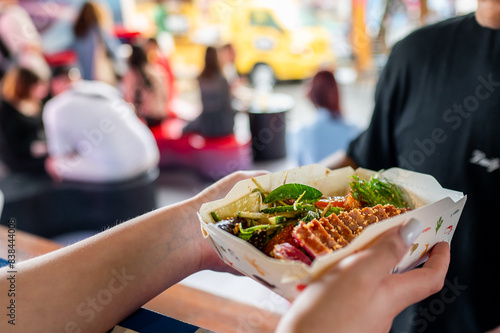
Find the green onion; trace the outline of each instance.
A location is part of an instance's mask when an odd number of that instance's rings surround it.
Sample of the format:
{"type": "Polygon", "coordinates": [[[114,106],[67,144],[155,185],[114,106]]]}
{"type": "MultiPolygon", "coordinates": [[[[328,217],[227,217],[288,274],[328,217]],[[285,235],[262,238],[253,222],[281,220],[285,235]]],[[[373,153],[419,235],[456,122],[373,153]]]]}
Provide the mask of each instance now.
{"type": "Polygon", "coordinates": [[[211,212],[210,214],[212,218],[214,221],[215,222],[219,222],[220,220],[216,214],[215,212],[211,212]]]}
{"type": "Polygon", "coordinates": [[[261,211],[262,213],[271,214],[281,213],[288,212],[296,212],[311,211],[316,211],[317,209],[314,205],[308,204],[299,204],[297,205],[291,205],[281,206],[266,208],[261,211]]]}

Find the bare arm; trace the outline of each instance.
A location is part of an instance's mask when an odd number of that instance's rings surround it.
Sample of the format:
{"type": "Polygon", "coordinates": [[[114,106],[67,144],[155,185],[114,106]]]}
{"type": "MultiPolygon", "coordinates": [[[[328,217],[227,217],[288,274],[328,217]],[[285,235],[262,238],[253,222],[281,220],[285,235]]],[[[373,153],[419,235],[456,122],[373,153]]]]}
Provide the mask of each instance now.
{"type": "MultiPolygon", "coordinates": [[[[178,204],[162,208],[112,228],[98,235],[73,245],[17,265],[16,281],[20,287],[16,298],[17,306],[24,315],[15,323],[19,332],[32,332],[43,327],[43,331],[58,332],[70,331],[93,332],[107,331],[153,297],[190,274],[203,269],[230,270],[217,256],[202,236],[199,223],[195,214],[202,203],[224,196],[235,182],[248,177],[248,173],[239,172],[225,178],[193,198],[178,204]]],[[[411,241],[404,242],[398,235],[398,230],[393,229],[378,240],[375,245],[348,258],[306,289],[285,316],[278,328],[278,332],[319,332],[331,328],[333,324],[342,332],[377,331],[371,328],[387,328],[398,311],[441,288],[449,260],[449,251],[447,245],[441,244],[435,247],[424,268],[399,275],[391,275],[387,272],[402,257],[411,241]]],[[[3,268],[0,272],[0,290],[8,290],[8,271],[3,268]]],[[[0,331],[7,331],[8,323],[0,320],[0,331]]]]}
{"type": "MultiPolygon", "coordinates": [[[[107,331],[142,305],[166,289],[192,273],[205,269],[230,269],[217,256],[207,242],[203,239],[196,213],[202,203],[224,196],[237,180],[248,178],[248,174],[238,173],[230,176],[193,198],[178,204],[162,208],[114,227],[96,236],[57,251],[18,264],[16,279],[19,289],[16,298],[16,304],[22,314],[16,322],[15,328],[20,332],[34,332],[43,327],[43,331],[52,332],[80,331],[83,332],[102,332],[107,331]]],[[[8,290],[7,270],[3,268],[0,272],[0,290],[8,290]]],[[[0,332],[7,332],[12,326],[3,319],[0,323],[0,332]]]]}

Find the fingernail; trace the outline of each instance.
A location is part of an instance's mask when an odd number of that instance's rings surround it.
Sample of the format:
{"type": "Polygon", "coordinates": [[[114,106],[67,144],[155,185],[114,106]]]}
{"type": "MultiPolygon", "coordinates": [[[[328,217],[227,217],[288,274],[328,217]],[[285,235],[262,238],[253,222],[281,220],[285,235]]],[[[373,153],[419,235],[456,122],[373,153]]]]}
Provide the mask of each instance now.
{"type": "Polygon", "coordinates": [[[405,223],[400,230],[400,235],[403,239],[406,245],[409,246],[414,242],[421,233],[422,232],[424,227],[422,223],[418,220],[414,219],[411,219],[411,220],[405,223]]]}

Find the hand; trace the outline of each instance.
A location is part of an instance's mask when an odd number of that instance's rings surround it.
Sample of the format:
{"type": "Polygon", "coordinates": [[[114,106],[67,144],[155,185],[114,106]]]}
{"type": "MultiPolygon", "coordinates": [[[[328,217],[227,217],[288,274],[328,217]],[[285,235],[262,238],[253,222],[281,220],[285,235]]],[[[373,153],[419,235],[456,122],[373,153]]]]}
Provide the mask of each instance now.
{"type": "MultiPolygon", "coordinates": [[[[223,178],[210,186],[193,198],[193,209],[196,213],[202,204],[223,198],[233,187],[237,182],[252,177],[256,177],[268,173],[267,171],[261,171],[239,171],[231,174],[223,178]]],[[[200,229],[199,222],[196,214],[191,215],[197,220],[195,221],[191,221],[192,225],[196,225],[197,230],[196,231],[199,236],[199,241],[201,254],[200,269],[210,269],[220,271],[229,272],[240,275],[238,272],[222,261],[211,247],[207,240],[204,239],[200,229]]]]}
{"type": "Polygon", "coordinates": [[[48,175],[56,182],[62,182],[63,179],[59,172],[58,172],[56,164],[57,163],[55,159],[51,157],[47,157],[45,160],[45,169],[48,175]]]}
{"type": "Polygon", "coordinates": [[[440,290],[443,285],[449,263],[449,244],[440,242],[434,247],[428,260],[422,268],[399,274],[390,274],[391,269],[397,264],[407,251],[414,238],[404,241],[401,235],[408,235],[409,229],[418,235],[421,231],[412,222],[402,227],[392,229],[385,233],[370,247],[346,258],[319,279],[308,286],[298,297],[289,311],[283,318],[278,328],[277,332],[327,332],[333,329],[339,332],[388,332],[395,316],[408,306],[421,300],[440,290]]]}
{"type": "Polygon", "coordinates": [[[48,152],[48,148],[46,143],[45,141],[37,140],[35,141],[33,141],[30,147],[31,155],[36,158],[46,156],[48,152]]]}

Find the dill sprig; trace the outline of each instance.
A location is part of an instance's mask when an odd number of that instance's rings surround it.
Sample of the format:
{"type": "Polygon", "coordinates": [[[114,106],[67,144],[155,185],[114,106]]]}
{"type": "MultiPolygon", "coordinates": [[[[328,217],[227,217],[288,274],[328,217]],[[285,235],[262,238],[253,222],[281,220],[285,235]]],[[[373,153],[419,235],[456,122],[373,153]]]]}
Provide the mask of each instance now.
{"type": "Polygon", "coordinates": [[[358,175],[356,174],[351,177],[355,180],[350,182],[351,192],[354,198],[365,203],[370,206],[391,204],[399,208],[404,208],[408,207],[407,202],[403,199],[403,195],[400,189],[396,185],[391,183],[384,179],[380,179],[373,176],[368,180],[360,180],[358,175]]]}

